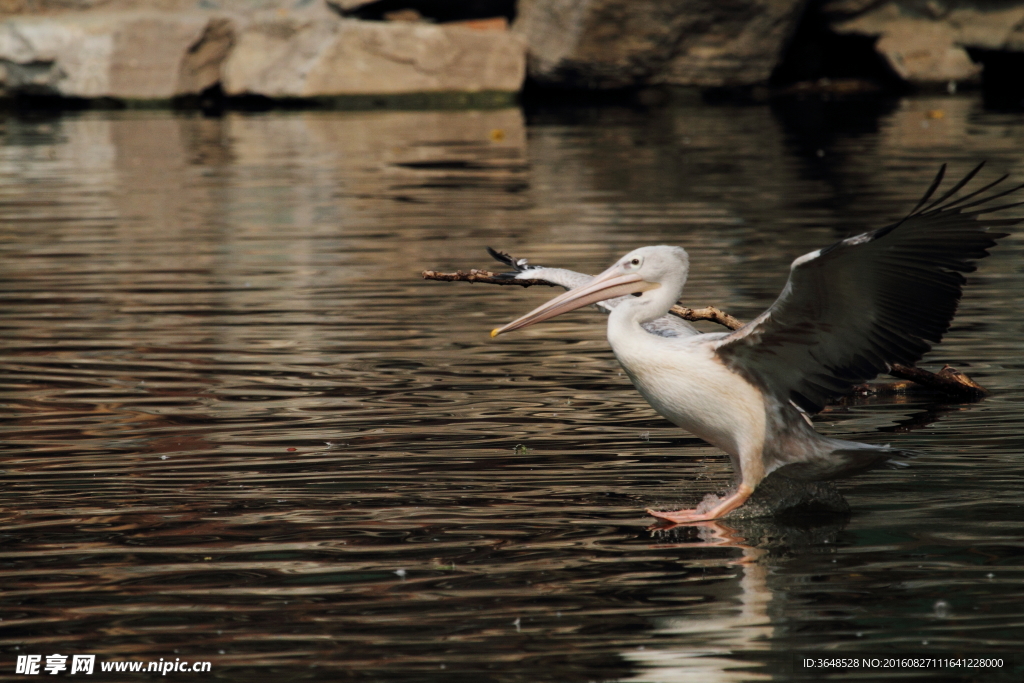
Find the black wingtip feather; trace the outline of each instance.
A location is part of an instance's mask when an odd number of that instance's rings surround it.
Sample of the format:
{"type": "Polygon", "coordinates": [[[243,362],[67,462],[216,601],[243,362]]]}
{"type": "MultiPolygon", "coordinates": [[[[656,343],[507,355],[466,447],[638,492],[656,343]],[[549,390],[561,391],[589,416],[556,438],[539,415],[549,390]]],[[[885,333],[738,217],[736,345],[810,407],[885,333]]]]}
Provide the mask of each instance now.
{"type": "Polygon", "coordinates": [[[947,164],[943,163],[931,185],[928,189],[925,194],[909,215],[915,215],[928,201],[940,185],[944,177],[947,166],[947,164]]]}
{"type": "MultiPolygon", "coordinates": [[[[1011,194],[1024,188],[1024,183],[1010,188],[998,193],[978,200],[974,202],[957,207],[957,210],[961,212],[966,209],[981,205],[1011,194]]],[[[1009,204],[1001,207],[985,208],[974,213],[981,214],[997,211],[1006,208],[1018,205],[1019,204],[1009,204]]],[[[945,210],[950,207],[944,207],[945,210]]]]}
{"type": "MultiPolygon", "coordinates": [[[[1012,208],[1024,205],[1024,201],[1020,201],[993,207],[987,207],[966,215],[975,216],[979,216],[1012,208]]],[[[1013,221],[1017,223],[1024,221],[1024,217],[1020,219],[1004,219],[1002,220],[1013,221]]],[[[992,224],[993,221],[986,219],[985,224],[992,224]]]]}
{"type": "Polygon", "coordinates": [[[487,245],[486,249],[489,255],[495,260],[508,266],[515,267],[514,259],[508,254],[504,252],[495,250],[487,245]]]}
{"type": "Polygon", "coordinates": [[[938,210],[950,210],[991,189],[1009,178],[1009,174],[1004,174],[1004,175],[984,186],[962,197],[939,208],[938,210]]]}
{"type": "MultiPolygon", "coordinates": [[[[929,211],[951,197],[968,183],[984,166],[986,162],[982,161],[950,189],[939,198],[922,210],[922,213],[929,211]]],[[[943,164],[943,169],[946,167],[943,164]]]]}
{"type": "MultiPolygon", "coordinates": [[[[1024,184],[1017,185],[994,194],[970,201],[1001,183],[1008,178],[1010,174],[1005,174],[994,181],[953,201],[943,204],[977,175],[986,162],[981,162],[942,196],[922,208],[936,191],[944,176],[947,165],[943,164],[932,183],[916,207],[901,220],[891,225],[872,232],[872,239],[879,239],[905,224],[909,219],[946,213],[975,217],[1018,206],[1022,203],[1015,203],[992,207],[981,206],[995,200],[1024,189],[1024,184]],[[968,208],[983,207],[973,212],[964,213],[968,208]]],[[[1013,225],[1024,221],[1009,219],[1011,222],[997,224],[1013,225]]],[[[998,223],[990,219],[984,219],[986,225],[994,225],[998,223]]]]}

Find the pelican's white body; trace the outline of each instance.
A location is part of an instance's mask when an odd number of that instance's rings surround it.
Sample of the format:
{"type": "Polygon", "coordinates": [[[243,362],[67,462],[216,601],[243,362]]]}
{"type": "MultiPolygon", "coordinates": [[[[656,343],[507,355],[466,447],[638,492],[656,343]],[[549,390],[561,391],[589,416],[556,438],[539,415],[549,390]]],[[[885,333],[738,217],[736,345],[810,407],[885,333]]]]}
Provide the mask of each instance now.
{"type": "Polygon", "coordinates": [[[738,374],[725,366],[713,353],[712,338],[717,339],[720,335],[696,335],[684,337],[662,337],[646,332],[628,312],[628,307],[622,306],[613,310],[609,318],[608,339],[616,357],[636,388],[658,413],[678,426],[728,453],[740,480],[756,484],[765,474],[761,458],[766,436],[766,409],[762,392],[738,374]]]}

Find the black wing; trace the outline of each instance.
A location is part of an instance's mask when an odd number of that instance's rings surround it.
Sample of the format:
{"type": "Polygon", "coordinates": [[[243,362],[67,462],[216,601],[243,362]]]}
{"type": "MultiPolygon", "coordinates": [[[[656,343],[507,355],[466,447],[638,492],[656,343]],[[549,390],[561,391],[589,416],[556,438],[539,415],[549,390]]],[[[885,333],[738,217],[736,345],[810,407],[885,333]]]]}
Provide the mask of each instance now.
{"type": "Polygon", "coordinates": [[[992,201],[1023,189],[1024,185],[990,193],[1006,176],[958,199],[950,200],[981,168],[981,164],[947,192],[929,204],[945,173],[945,164],[922,200],[905,219],[887,227],[852,237],[794,260],[787,285],[773,305],[757,318],[717,343],[715,352],[729,366],[781,399],[790,400],[809,413],[821,410],[827,399],[845,394],[855,384],[871,379],[894,363],[913,364],[941,339],[956,312],[965,279],[962,274],[975,271],[975,261],[989,255],[987,250],[1008,233],[988,232],[989,228],[1011,226],[1024,219],[990,218],[986,215],[1024,203],[992,205],[992,201]]]}

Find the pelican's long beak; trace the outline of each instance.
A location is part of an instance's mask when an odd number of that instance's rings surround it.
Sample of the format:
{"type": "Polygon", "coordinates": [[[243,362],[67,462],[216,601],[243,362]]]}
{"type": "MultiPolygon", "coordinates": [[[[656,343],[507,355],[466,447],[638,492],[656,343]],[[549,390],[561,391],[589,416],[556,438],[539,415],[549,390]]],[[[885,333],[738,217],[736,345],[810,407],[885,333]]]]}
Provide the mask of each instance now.
{"type": "Polygon", "coordinates": [[[616,266],[596,276],[587,285],[565,292],[509,324],[491,331],[491,337],[507,332],[523,328],[588,305],[609,299],[650,290],[661,286],[646,281],[636,274],[622,274],[616,266]]]}

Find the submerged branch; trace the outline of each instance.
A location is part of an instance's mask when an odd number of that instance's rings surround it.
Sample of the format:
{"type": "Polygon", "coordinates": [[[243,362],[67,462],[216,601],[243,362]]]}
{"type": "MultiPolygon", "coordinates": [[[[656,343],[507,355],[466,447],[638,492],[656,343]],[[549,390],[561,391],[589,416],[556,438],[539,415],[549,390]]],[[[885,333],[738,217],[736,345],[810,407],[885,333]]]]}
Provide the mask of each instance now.
{"type": "MultiPolygon", "coordinates": [[[[976,399],[983,397],[990,392],[960,371],[948,365],[944,366],[937,374],[920,368],[896,364],[891,364],[887,374],[904,381],[876,384],[860,384],[853,387],[853,394],[872,394],[900,392],[917,385],[959,398],[976,399]]],[[[443,273],[427,270],[420,273],[425,280],[456,281],[528,287],[533,285],[560,286],[556,283],[539,278],[519,279],[479,269],[472,269],[468,272],[443,273]]],[[[743,327],[743,322],[713,306],[694,309],[677,304],[670,309],[670,313],[690,322],[705,321],[713,322],[733,330],[743,327]]]]}
{"type": "Polygon", "coordinates": [[[889,367],[889,374],[898,378],[908,380],[932,389],[969,398],[981,398],[990,392],[975,382],[965,374],[947,364],[937,374],[915,367],[894,364],[889,367]]]}

